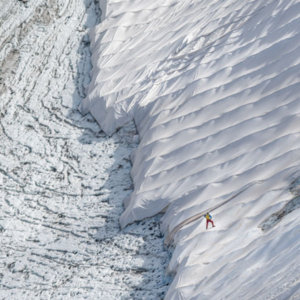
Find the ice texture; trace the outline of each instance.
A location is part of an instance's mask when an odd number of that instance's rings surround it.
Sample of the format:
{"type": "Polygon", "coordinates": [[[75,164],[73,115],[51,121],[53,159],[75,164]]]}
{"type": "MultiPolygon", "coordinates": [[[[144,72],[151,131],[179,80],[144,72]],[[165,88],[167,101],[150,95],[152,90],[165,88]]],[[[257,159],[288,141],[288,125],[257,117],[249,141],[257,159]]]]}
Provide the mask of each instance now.
{"type": "Polygon", "coordinates": [[[77,108],[85,93],[85,88],[90,80],[89,74],[91,70],[88,30],[99,21],[100,10],[96,0],[42,0],[14,1],[0,0],[0,296],[1,300],[88,299],[118,300],[135,299],[160,299],[165,294],[169,281],[165,274],[169,258],[168,252],[164,250],[163,237],[159,229],[159,216],[136,223],[120,231],[119,217],[123,210],[122,199],[132,191],[130,154],[136,143],[135,128],[133,124],[129,124],[110,138],[105,135],[91,116],[82,116],[77,108]]]}
{"type": "Polygon", "coordinates": [[[134,191],[125,201],[125,210],[120,219],[121,227],[164,211],[162,227],[167,238],[175,243],[175,249],[168,271],[177,273],[165,299],[300,299],[300,267],[299,210],[295,209],[268,231],[262,231],[259,225],[270,216],[283,208],[294,196],[289,190],[289,185],[299,177],[300,167],[300,3],[296,0],[241,1],[237,0],[211,1],[176,0],[158,1],[135,0],[109,1],[101,4],[106,7],[101,23],[91,32],[93,73],[87,96],[81,105],[81,111],[93,115],[106,133],[110,134],[130,120],[134,119],[139,135],[139,145],[132,155],[134,191]],[[206,232],[202,216],[180,228],[179,224],[211,210],[217,227],[206,232]]]}

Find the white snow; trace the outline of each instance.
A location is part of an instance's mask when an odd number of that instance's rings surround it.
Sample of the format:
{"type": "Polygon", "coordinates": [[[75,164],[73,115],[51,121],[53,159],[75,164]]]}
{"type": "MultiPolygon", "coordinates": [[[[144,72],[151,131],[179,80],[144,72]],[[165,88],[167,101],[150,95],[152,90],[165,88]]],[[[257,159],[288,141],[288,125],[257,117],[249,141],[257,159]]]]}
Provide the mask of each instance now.
{"type": "Polygon", "coordinates": [[[236,0],[212,1],[175,0],[157,1],[134,0],[115,1],[102,2],[103,15],[101,24],[95,27],[91,35],[93,74],[87,97],[80,106],[83,113],[91,112],[105,132],[110,134],[130,120],[134,120],[139,134],[140,144],[132,155],[133,166],[131,172],[135,190],[125,201],[126,208],[120,219],[122,227],[165,210],[162,226],[167,240],[174,240],[175,248],[168,270],[176,275],[165,299],[300,299],[300,267],[299,210],[293,210],[267,231],[261,231],[261,225],[296,196],[290,192],[290,184],[300,176],[300,8],[300,1],[293,0],[240,1],[236,0]],[[213,209],[212,214],[217,227],[206,232],[203,217],[187,223],[194,216],[213,209]]]}

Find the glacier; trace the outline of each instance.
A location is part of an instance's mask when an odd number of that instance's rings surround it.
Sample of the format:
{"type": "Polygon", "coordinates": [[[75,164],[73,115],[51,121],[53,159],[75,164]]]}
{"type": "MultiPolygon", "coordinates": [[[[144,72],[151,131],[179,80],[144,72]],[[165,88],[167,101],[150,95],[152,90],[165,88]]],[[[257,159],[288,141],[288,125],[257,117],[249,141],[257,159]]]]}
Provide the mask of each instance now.
{"type": "Polygon", "coordinates": [[[136,132],[133,124],[128,124],[110,138],[105,135],[91,116],[82,116],[77,108],[83,98],[90,79],[91,61],[88,33],[89,29],[99,22],[100,10],[96,0],[16,0],[10,1],[0,0],[0,202],[0,299],[14,300],[27,299],[122,299],[143,298],[155,300],[164,296],[170,281],[165,273],[169,260],[169,253],[164,249],[163,238],[159,226],[160,215],[131,225],[120,231],[119,216],[123,210],[122,199],[132,191],[130,152],[136,145],[136,132]]]}
{"type": "Polygon", "coordinates": [[[161,1],[130,0],[118,1],[100,1],[103,21],[90,32],[91,40],[93,73],[86,97],[79,106],[82,114],[91,113],[106,133],[110,135],[131,120],[135,123],[139,136],[139,146],[132,152],[132,174],[134,192],[124,200],[125,210],[120,219],[121,226],[164,212],[161,226],[168,244],[173,244],[174,252],[167,271],[175,275],[165,299],[300,299],[300,253],[298,196],[290,186],[299,181],[300,171],[300,30],[300,2],[296,0],[238,1],[173,0],[161,1]],[[217,228],[206,231],[202,215],[209,210],[213,216],[217,228]],[[280,213],[288,203],[293,203],[292,208],[280,213]],[[269,217],[278,214],[276,223],[269,217]]]}

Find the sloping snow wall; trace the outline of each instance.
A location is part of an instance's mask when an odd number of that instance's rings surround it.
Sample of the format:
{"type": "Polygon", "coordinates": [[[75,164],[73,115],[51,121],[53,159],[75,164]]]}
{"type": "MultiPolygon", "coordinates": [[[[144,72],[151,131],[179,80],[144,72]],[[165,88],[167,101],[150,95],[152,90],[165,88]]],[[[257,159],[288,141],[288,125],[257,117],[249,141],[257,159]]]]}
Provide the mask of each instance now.
{"type": "Polygon", "coordinates": [[[134,190],[130,198],[125,200],[125,210],[120,219],[122,227],[130,223],[166,211],[161,225],[168,241],[176,246],[168,269],[176,275],[165,299],[275,299],[300,298],[300,265],[299,210],[295,209],[268,230],[262,230],[262,224],[294,198],[289,187],[300,175],[300,2],[295,0],[242,1],[238,0],[211,1],[205,0],[130,0],[101,2],[103,15],[101,23],[91,33],[93,72],[87,98],[80,104],[82,113],[91,113],[106,133],[110,134],[130,120],[134,119],[141,142],[132,157],[134,190]],[[202,214],[210,210],[216,225],[214,229],[206,230],[202,214]],[[189,222],[197,214],[201,217],[189,222]]]}

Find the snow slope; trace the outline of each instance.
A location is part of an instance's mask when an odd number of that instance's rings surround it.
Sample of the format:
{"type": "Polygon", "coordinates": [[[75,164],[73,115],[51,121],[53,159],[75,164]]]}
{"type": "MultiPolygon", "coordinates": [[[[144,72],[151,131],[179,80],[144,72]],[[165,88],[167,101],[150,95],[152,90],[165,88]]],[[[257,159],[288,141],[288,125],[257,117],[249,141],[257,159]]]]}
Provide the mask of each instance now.
{"type": "Polygon", "coordinates": [[[289,192],[291,185],[300,175],[300,6],[300,2],[296,0],[241,1],[235,0],[216,1],[170,0],[166,1],[126,0],[121,2],[108,0],[102,3],[103,21],[92,31],[93,74],[87,97],[80,106],[83,113],[91,112],[106,133],[110,134],[130,120],[134,119],[141,141],[132,156],[133,166],[131,174],[134,182],[134,192],[125,201],[126,208],[120,220],[122,226],[165,211],[162,226],[168,242],[175,241],[175,249],[168,271],[177,273],[165,299],[254,299],[300,299],[300,246],[299,231],[300,225],[297,194],[289,192]],[[217,227],[207,232],[201,216],[207,211],[212,211],[217,227]],[[289,201],[293,201],[293,209],[280,213],[289,201]]]}

